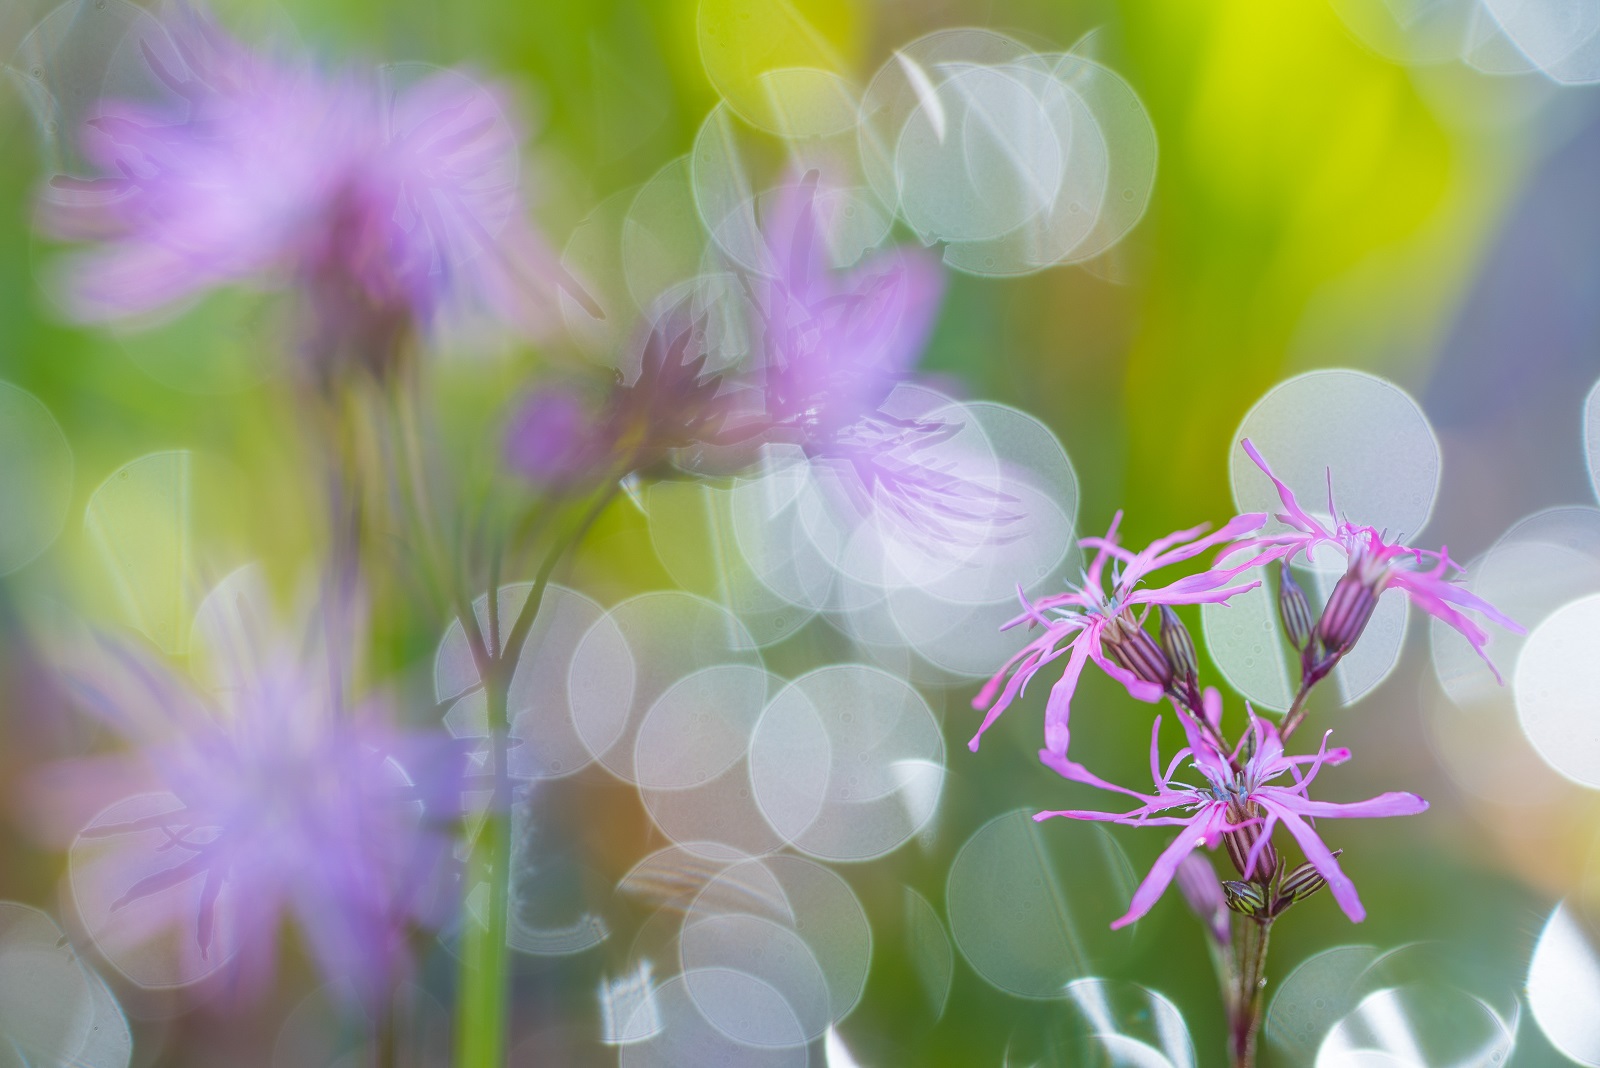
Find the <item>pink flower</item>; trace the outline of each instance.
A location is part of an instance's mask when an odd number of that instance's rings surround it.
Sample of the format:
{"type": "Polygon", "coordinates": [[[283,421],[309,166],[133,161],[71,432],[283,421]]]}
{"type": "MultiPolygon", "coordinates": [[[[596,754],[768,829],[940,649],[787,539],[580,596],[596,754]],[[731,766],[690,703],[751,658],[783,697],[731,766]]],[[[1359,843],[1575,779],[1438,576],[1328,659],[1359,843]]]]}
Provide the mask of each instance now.
{"type": "Polygon", "coordinates": [[[67,292],[74,314],[87,321],[134,319],[171,311],[219,286],[292,290],[303,302],[302,348],[317,374],[352,364],[384,372],[411,337],[424,333],[445,317],[464,322],[486,318],[523,332],[535,330],[561,276],[553,257],[527,226],[517,184],[518,138],[494,95],[456,72],[443,72],[399,89],[366,74],[322,72],[300,57],[253,53],[196,10],[180,5],[165,20],[172,48],[144,46],[145,61],[174,98],[166,107],[103,100],[83,131],[86,156],[100,171],[94,177],[56,176],[43,201],[42,224],[59,236],[94,243],[67,263],[67,292]]]}
{"type": "Polygon", "coordinates": [[[639,373],[632,382],[615,381],[603,402],[590,404],[579,390],[559,384],[542,385],[515,412],[504,447],[508,466],[537,486],[552,491],[588,490],[601,481],[658,468],[676,451],[703,444],[716,444],[730,402],[719,373],[708,372],[704,322],[680,304],[663,312],[644,341],[639,373]]]}
{"type": "Polygon", "coordinates": [[[957,545],[989,544],[1007,538],[1007,528],[1019,520],[1011,496],[960,469],[960,464],[939,456],[939,447],[960,429],[960,423],[894,413],[888,403],[895,385],[909,380],[933,329],[945,287],[937,257],[923,250],[901,246],[878,252],[847,271],[831,269],[817,171],[802,179],[778,188],[763,224],[765,267],[745,279],[761,334],[750,404],[729,425],[726,441],[758,440],[796,444],[819,470],[831,475],[857,516],[884,520],[909,542],[936,556],[957,545]]]}
{"type": "Polygon", "coordinates": [[[931,333],[943,297],[944,280],[937,258],[922,250],[898,247],[878,253],[847,272],[830,270],[824,224],[817,203],[817,174],[813,171],[800,181],[780,188],[763,227],[770,268],[749,281],[762,329],[759,373],[768,421],[807,447],[824,451],[854,433],[858,423],[879,413],[894,384],[909,377],[931,333]]]}
{"type": "Polygon", "coordinates": [[[365,998],[381,998],[409,967],[408,939],[414,925],[442,922],[447,914],[452,835],[460,787],[459,749],[445,736],[400,730],[383,701],[347,704],[337,674],[347,668],[297,654],[292,637],[282,633],[229,662],[216,689],[195,688],[139,649],[108,642],[100,655],[73,670],[81,705],[121,736],[130,750],[58,768],[49,787],[62,804],[103,793],[107,780],[160,799],[156,814],[112,822],[94,821],[80,836],[102,842],[95,867],[76,876],[94,881],[110,908],[84,917],[93,935],[113,945],[136,941],[154,928],[177,932],[192,974],[208,970],[204,962],[233,957],[244,993],[262,990],[274,969],[277,939],[286,922],[298,927],[306,949],[331,982],[348,982],[365,998]]]}
{"type": "MultiPolygon", "coordinates": [[[[1226,835],[1247,829],[1254,842],[1244,867],[1251,872],[1270,845],[1272,833],[1281,823],[1298,843],[1307,860],[1324,879],[1343,911],[1356,923],[1366,916],[1355,887],[1309,820],[1323,818],[1374,818],[1416,814],[1428,809],[1427,801],[1412,793],[1389,792],[1365,801],[1344,804],[1314,801],[1306,793],[1323,765],[1340,765],[1350,757],[1347,749],[1327,749],[1327,734],[1317,754],[1287,757],[1275,726],[1251,714],[1254,751],[1239,767],[1240,750],[1226,756],[1202,733],[1190,715],[1178,712],[1189,743],[1162,769],[1159,754],[1159,716],[1152,732],[1150,759],[1155,792],[1149,796],[1104,781],[1059,754],[1042,749],[1040,759],[1067,779],[1134,797],[1140,806],[1121,814],[1079,809],[1036,813],[1036,821],[1055,816],[1140,826],[1177,826],[1183,828],[1157,861],[1135,892],[1126,913],[1110,925],[1117,929],[1145,916],[1176,876],[1183,861],[1201,846],[1214,849],[1226,835]],[[1204,780],[1200,786],[1175,781],[1173,777],[1186,756],[1204,780]],[[1273,783],[1287,775],[1294,781],[1285,785],[1273,783]]],[[[1214,689],[1206,690],[1205,702],[1220,711],[1220,698],[1214,689]]]]}
{"type": "Polygon", "coordinates": [[[1243,540],[1227,553],[1254,552],[1258,564],[1281,558],[1286,565],[1302,552],[1309,561],[1318,547],[1327,544],[1348,560],[1347,571],[1331,594],[1313,634],[1327,656],[1336,659],[1354,645],[1375,608],[1379,594],[1390,588],[1401,589],[1416,607],[1448,624],[1464,636],[1499,678],[1485,651],[1488,633],[1460,609],[1475,611],[1514,633],[1524,633],[1524,628],[1451,579],[1450,573],[1463,571],[1443,547],[1437,551],[1416,549],[1391,540],[1375,528],[1332,519],[1338,515],[1334,503],[1330,470],[1328,512],[1332,528],[1308,513],[1299,504],[1294,493],[1273,471],[1249,439],[1241,441],[1244,451],[1274,483],[1284,510],[1275,516],[1290,530],[1243,540]]]}
{"type": "Polygon", "coordinates": [[[1234,577],[1260,562],[1255,559],[1234,567],[1205,570],[1162,586],[1146,585],[1147,576],[1160,569],[1191,559],[1212,547],[1229,543],[1259,528],[1267,518],[1261,513],[1241,515],[1207,536],[1206,525],[1172,533],[1134,554],[1115,540],[1122,513],[1118,512],[1105,536],[1081,539],[1080,546],[1097,550],[1079,588],[1031,602],[1018,591],[1025,612],[1003,625],[1004,630],[1025,623],[1043,628],[1042,633],[1006,662],[974,698],[973,707],[987,715],[968,747],[976,752],[982,735],[1044,666],[1069,653],[1068,662],[1050,694],[1046,709],[1045,734],[1047,750],[1064,758],[1068,746],[1071,699],[1086,663],[1091,661],[1140,701],[1159,701],[1173,679],[1167,656],[1142,629],[1149,607],[1221,602],[1259,585],[1259,580],[1233,584],[1234,577]],[[1108,561],[1113,561],[1110,592],[1104,586],[1108,561]]]}

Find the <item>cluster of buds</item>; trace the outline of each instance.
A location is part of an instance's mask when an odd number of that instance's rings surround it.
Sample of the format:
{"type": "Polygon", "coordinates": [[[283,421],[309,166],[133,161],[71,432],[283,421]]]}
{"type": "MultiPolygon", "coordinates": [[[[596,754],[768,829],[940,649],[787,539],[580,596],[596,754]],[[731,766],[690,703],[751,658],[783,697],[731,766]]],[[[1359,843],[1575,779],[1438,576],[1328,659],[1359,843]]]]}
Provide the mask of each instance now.
{"type": "MultiPolygon", "coordinates": [[[[1285,873],[1281,860],[1274,865],[1267,877],[1258,879],[1230,880],[1221,883],[1227,908],[1238,914],[1255,920],[1270,920],[1280,915],[1294,905],[1312,896],[1326,885],[1326,878],[1311,862],[1305,862],[1285,873]]],[[[1332,855],[1339,856],[1343,850],[1335,850],[1332,855]]]]}
{"type": "Polygon", "coordinates": [[[1223,842],[1230,859],[1238,872],[1244,879],[1264,883],[1279,869],[1280,861],[1276,850],[1269,838],[1263,837],[1261,824],[1263,814],[1255,804],[1236,802],[1230,805],[1228,815],[1232,829],[1224,833],[1223,842]]]}
{"type": "Polygon", "coordinates": [[[1155,685],[1164,694],[1195,715],[1200,715],[1202,706],[1198,660],[1194,641],[1178,615],[1170,606],[1159,604],[1160,624],[1157,637],[1152,637],[1130,611],[1125,609],[1103,630],[1102,643],[1107,656],[1118,666],[1129,672],[1139,680],[1155,685]]]}
{"type": "Polygon", "coordinates": [[[1320,616],[1313,624],[1309,602],[1304,591],[1294,579],[1287,558],[1280,563],[1278,610],[1287,639],[1301,655],[1301,688],[1308,689],[1326,676],[1346,653],[1354,647],[1374,613],[1383,585],[1383,569],[1359,554],[1353,558],[1348,569],[1335,586],[1320,616]]]}
{"type": "MultiPolygon", "coordinates": [[[[1222,881],[1223,896],[1228,909],[1250,919],[1267,920],[1275,918],[1297,903],[1311,896],[1327,884],[1325,876],[1309,860],[1288,871],[1270,838],[1270,832],[1263,832],[1264,812],[1258,804],[1243,799],[1229,805],[1228,817],[1231,828],[1222,835],[1224,848],[1240,879],[1222,881]]],[[[1252,752],[1241,752],[1240,759],[1247,762],[1253,754],[1255,735],[1251,732],[1245,736],[1246,747],[1252,752]]],[[[1332,850],[1332,855],[1337,858],[1343,850],[1332,850]]]]}

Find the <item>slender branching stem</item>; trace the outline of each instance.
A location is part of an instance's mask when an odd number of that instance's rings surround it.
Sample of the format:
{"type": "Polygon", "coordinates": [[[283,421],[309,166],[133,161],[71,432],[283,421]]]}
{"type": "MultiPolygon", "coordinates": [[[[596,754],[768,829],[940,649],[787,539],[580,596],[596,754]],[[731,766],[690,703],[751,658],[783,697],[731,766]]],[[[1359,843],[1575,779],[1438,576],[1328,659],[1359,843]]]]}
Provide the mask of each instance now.
{"type": "Polygon", "coordinates": [[[1288,711],[1283,716],[1283,726],[1278,729],[1278,735],[1286,743],[1294,733],[1294,729],[1306,720],[1306,715],[1310,710],[1310,693],[1322,676],[1316,678],[1302,679],[1301,684],[1288,711]]]}
{"type": "Polygon", "coordinates": [[[380,1003],[375,1028],[376,1048],[374,1052],[374,1063],[377,1068],[396,1068],[399,1063],[397,1035],[398,1020],[397,991],[391,988],[380,1003]]]}
{"type": "Polygon", "coordinates": [[[499,625],[498,554],[492,566],[487,608],[489,631],[486,637],[469,604],[461,617],[483,684],[491,749],[492,797],[469,857],[467,888],[486,881],[489,887],[487,914],[480,924],[468,916],[463,929],[456,1050],[459,1068],[500,1068],[506,1059],[509,953],[506,937],[510,884],[512,786],[508,768],[509,742],[509,688],[550,580],[561,560],[584,538],[617,493],[615,485],[599,495],[573,526],[550,547],[513,624],[503,634],[499,625]]]}
{"type": "Polygon", "coordinates": [[[1235,915],[1233,926],[1233,958],[1232,985],[1228,995],[1230,1062],[1233,1068],[1254,1068],[1266,982],[1265,970],[1272,920],[1235,915]]]}

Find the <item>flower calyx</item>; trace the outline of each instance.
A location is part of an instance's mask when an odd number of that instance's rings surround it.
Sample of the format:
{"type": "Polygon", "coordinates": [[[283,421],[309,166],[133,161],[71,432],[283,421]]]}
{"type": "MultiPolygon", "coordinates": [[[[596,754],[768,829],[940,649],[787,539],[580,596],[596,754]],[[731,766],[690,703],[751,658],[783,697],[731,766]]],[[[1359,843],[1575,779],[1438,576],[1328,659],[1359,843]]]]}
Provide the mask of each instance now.
{"type": "Polygon", "coordinates": [[[1198,712],[1203,708],[1198,678],[1198,659],[1193,639],[1179,616],[1169,605],[1159,605],[1161,620],[1159,635],[1160,646],[1172,668],[1172,676],[1167,685],[1168,692],[1192,712],[1198,712]]]}
{"type": "Polygon", "coordinates": [[[1123,610],[1104,628],[1102,640],[1107,656],[1138,679],[1155,685],[1166,691],[1173,685],[1175,674],[1174,665],[1162,644],[1158,644],[1127,610],[1123,610]]]}

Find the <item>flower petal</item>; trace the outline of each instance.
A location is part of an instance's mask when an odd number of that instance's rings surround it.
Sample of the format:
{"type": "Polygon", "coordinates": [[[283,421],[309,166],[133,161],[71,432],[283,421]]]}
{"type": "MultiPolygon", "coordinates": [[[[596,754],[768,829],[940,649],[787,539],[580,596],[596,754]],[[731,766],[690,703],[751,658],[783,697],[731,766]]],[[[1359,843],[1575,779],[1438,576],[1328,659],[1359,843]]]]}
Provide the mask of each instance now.
{"type": "Polygon", "coordinates": [[[1286,805],[1285,799],[1279,792],[1267,788],[1257,792],[1253,797],[1266,809],[1277,816],[1299,844],[1307,859],[1324,877],[1331,893],[1352,922],[1363,922],[1366,913],[1352,881],[1343,872],[1333,854],[1312,827],[1286,805]]]}
{"type": "Polygon", "coordinates": [[[1145,878],[1133,895],[1127,912],[1111,924],[1112,929],[1119,929],[1140,919],[1154,906],[1176,875],[1179,865],[1196,849],[1206,844],[1216,831],[1216,822],[1224,817],[1225,806],[1215,802],[1203,809],[1191,819],[1187,828],[1178,834],[1158,858],[1145,878]]]}

